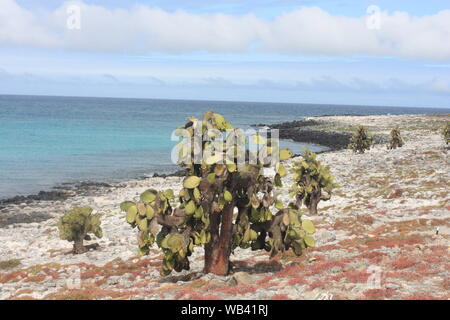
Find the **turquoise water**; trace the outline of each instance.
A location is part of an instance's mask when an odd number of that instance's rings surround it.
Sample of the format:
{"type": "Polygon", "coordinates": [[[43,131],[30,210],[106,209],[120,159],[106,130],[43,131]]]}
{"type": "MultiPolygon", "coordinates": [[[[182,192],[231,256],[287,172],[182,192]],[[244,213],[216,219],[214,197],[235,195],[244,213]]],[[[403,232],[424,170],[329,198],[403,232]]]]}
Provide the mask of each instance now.
{"type": "MultiPolygon", "coordinates": [[[[0,96],[0,199],[14,196],[35,193],[41,190],[48,190],[61,183],[73,183],[85,180],[109,182],[149,175],[155,172],[171,172],[175,169],[170,160],[170,152],[174,144],[170,139],[173,128],[185,123],[185,118],[192,115],[200,117],[203,112],[211,109],[222,114],[236,126],[245,128],[254,123],[274,123],[295,120],[307,116],[333,114],[381,114],[438,113],[449,112],[448,109],[376,107],[261,103],[125,99],[18,96],[0,96]]],[[[284,142],[284,146],[288,146],[297,151],[301,150],[299,144],[284,142]]],[[[313,146],[314,151],[321,150],[317,146],[313,146]]]]}

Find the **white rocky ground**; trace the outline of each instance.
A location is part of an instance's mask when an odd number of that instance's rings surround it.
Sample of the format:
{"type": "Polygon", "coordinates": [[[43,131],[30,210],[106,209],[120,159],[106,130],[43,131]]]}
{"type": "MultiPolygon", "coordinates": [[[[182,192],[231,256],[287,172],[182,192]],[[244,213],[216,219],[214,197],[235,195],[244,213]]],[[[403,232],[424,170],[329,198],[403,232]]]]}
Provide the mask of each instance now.
{"type": "MultiPolygon", "coordinates": [[[[319,154],[319,160],[330,166],[339,186],[330,201],[320,203],[320,216],[312,217],[318,230],[315,236],[318,245],[299,258],[287,252],[271,260],[266,253],[238,249],[232,259],[235,264],[235,273],[227,277],[202,274],[202,250],[198,249],[191,259],[191,270],[163,278],[159,274],[161,255],[155,248],[150,256],[136,258],[136,230],[130,229],[118,207],[122,201],[134,199],[147,188],[178,190],[181,185],[182,177],[152,178],[118,184],[91,196],[76,196],[64,201],[44,201],[8,206],[0,211],[0,299],[216,299],[311,299],[318,298],[351,299],[448,299],[450,295],[450,257],[449,253],[450,217],[450,162],[442,138],[437,131],[445,121],[450,121],[450,115],[404,115],[400,116],[341,116],[313,118],[342,128],[364,123],[372,132],[388,134],[391,128],[399,124],[406,146],[389,152],[384,145],[378,145],[363,155],[355,154],[348,150],[319,154]],[[103,238],[97,241],[101,248],[81,255],[68,254],[71,244],[58,238],[57,221],[69,207],[87,205],[102,213],[103,238]],[[30,223],[13,223],[12,218],[20,215],[37,219],[30,223]],[[371,278],[375,286],[367,284],[371,278]],[[81,282],[76,281],[79,271],[81,282]]],[[[288,181],[281,193],[287,203],[288,181]]]]}

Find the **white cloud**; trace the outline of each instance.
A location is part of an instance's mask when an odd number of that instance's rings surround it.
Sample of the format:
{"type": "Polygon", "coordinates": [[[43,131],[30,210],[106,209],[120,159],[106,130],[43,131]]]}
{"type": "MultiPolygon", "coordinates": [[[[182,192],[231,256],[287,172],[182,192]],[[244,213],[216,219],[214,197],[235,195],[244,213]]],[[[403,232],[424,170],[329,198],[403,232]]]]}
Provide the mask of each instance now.
{"type": "Polygon", "coordinates": [[[433,79],[429,85],[429,90],[433,91],[434,92],[441,93],[450,94],[450,83],[442,79],[436,78],[437,79],[433,79]]]}
{"type": "Polygon", "coordinates": [[[35,15],[23,9],[13,0],[2,0],[0,3],[0,45],[6,45],[11,44],[37,46],[41,47],[54,46],[56,45],[56,38],[50,29],[42,21],[38,21],[35,15]]]}
{"type": "Polygon", "coordinates": [[[418,59],[450,61],[450,10],[442,11],[433,15],[414,17],[406,13],[396,12],[392,14],[381,13],[381,30],[369,30],[366,26],[366,16],[358,18],[332,15],[317,7],[306,7],[282,15],[271,21],[262,19],[250,14],[239,16],[220,14],[194,14],[181,11],[169,12],[141,5],[128,9],[113,9],[76,2],[67,2],[59,8],[53,11],[30,12],[22,8],[13,0],[0,0],[0,45],[15,45],[61,49],[131,53],[168,52],[181,53],[198,51],[217,52],[243,52],[260,51],[290,54],[319,54],[335,56],[360,55],[379,56],[389,56],[418,59]],[[68,4],[77,3],[81,8],[81,30],[68,30],[66,26],[68,17],[66,9],[68,4]]]}

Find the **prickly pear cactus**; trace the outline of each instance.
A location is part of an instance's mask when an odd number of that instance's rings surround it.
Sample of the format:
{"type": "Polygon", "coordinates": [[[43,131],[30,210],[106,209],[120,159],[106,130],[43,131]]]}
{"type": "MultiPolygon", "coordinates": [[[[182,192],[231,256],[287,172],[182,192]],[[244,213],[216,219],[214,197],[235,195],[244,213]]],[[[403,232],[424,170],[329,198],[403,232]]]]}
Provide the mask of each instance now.
{"type": "Polygon", "coordinates": [[[404,144],[404,142],[402,138],[400,132],[400,130],[397,126],[397,128],[392,129],[390,134],[391,138],[387,147],[390,150],[398,148],[403,146],[404,144]]]}
{"type": "Polygon", "coordinates": [[[356,132],[350,139],[350,143],[348,147],[350,149],[354,151],[352,152],[363,154],[365,151],[370,149],[373,142],[373,137],[369,136],[366,128],[362,126],[359,126],[356,131],[356,132]]]}
{"type": "Polygon", "coordinates": [[[205,262],[204,271],[222,275],[228,274],[230,266],[229,257],[236,248],[270,251],[272,255],[292,248],[296,254],[301,254],[304,249],[315,244],[313,239],[314,227],[311,221],[302,222],[301,212],[297,206],[292,204],[288,207],[284,207],[282,202],[276,199],[273,189],[282,184],[281,180],[286,174],[286,170],[281,162],[268,164],[266,155],[275,150],[279,159],[285,161],[293,155],[289,149],[278,150],[276,139],[255,134],[251,138],[254,144],[258,146],[257,151],[240,148],[241,144],[230,144],[231,141],[241,141],[250,138],[242,135],[242,131],[234,128],[222,115],[210,111],[205,113],[202,119],[188,118],[186,125],[180,127],[178,134],[185,138],[177,145],[178,155],[178,164],[187,169],[181,190],[176,196],[171,190],[162,191],[148,190],[141,195],[139,201],[122,203],[121,208],[126,214],[127,222],[138,229],[139,255],[148,254],[151,247],[155,242],[164,254],[161,273],[167,275],[174,271],[189,270],[189,257],[199,245],[205,248],[205,262]],[[275,177],[263,176],[263,167],[275,167],[275,177]],[[252,162],[239,161],[242,157],[256,159],[252,162]],[[194,133],[195,129],[200,131],[200,140],[194,133]],[[192,152],[197,148],[201,153],[192,152]],[[213,145],[215,152],[211,152],[213,145]]]}
{"type": "MultiPolygon", "coordinates": [[[[103,235],[101,227],[100,214],[92,214],[93,209],[89,207],[74,207],[59,220],[58,226],[61,239],[74,242],[73,253],[78,254],[86,252],[89,249],[83,245],[83,240],[90,240],[89,234],[93,234],[98,238],[102,238],[103,235]]],[[[95,245],[91,245],[91,247],[96,247],[95,245]]]]}
{"type": "Polygon", "coordinates": [[[305,152],[302,156],[303,160],[295,162],[293,168],[290,170],[294,173],[293,180],[295,181],[290,190],[290,195],[296,199],[296,203],[299,207],[303,203],[307,206],[311,215],[316,215],[318,203],[322,200],[326,201],[330,199],[333,188],[338,186],[333,182],[334,178],[330,173],[328,167],[322,165],[316,158],[316,154],[305,148],[305,152]]]}
{"type": "Polygon", "coordinates": [[[450,122],[447,122],[442,132],[446,145],[449,145],[450,143],[450,122]]]}

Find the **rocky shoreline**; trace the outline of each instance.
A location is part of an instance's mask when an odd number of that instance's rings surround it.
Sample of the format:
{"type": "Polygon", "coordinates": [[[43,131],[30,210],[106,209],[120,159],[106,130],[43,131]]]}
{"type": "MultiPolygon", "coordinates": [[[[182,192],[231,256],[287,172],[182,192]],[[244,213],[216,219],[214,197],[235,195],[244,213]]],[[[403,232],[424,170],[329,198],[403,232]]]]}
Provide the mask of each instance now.
{"type": "MultiPolygon", "coordinates": [[[[122,185],[122,183],[111,183],[88,181],[84,181],[73,184],[64,184],[55,187],[50,191],[41,191],[36,194],[28,195],[24,196],[22,195],[0,200],[0,211],[9,205],[16,204],[24,204],[22,203],[31,204],[37,201],[63,201],[75,196],[90,196],[107,192],[108,189],[118,185],[122,185]]],[[[184,172],[182,169],[171,173],[165,174],[154,173],[152,177],[157,178],[178,177],[183,176],[184,172]]],[[[144,180],[147,178],[143,177],[140,179],[144,180]]]]}
{"type": "MultiPolygon", "coordinates": [[[[330,148],[326,151],[336,151],[346,149],[349,143],[349,141],[354,132],[351,130],[355,129],[351,127],[341,128],[339,124],[328,120],[331,116],[325,116],[320,118],[316,118],[312,117],[301,120],[297,120],[278,124],[258,124],[253,126],[258,127],[267,127],[271,129],[278,129],[280,139],[288,139],[296,142],[316,144],[330,148]]],[[[378,135],[374,135],[374,141],[376,144],[385,143],[387,138],[385,135],[378,135]]],[[[354,117],[363,117],[363,115],[351,116],[354,117]]]]}
{"type": "MultiPolygon", "coordinates": [[[[264,252],[237,249],[232,258],[234,269],[231,275],[224,277],[202,274],[203,250],[197,248],[191,259],[191,270],[165,277],[160,277],[161,254],[155,247],[149,256],[136,257],[136,230],[129,227],[118,205],[123,201],[134,199],[147,188],[179,190],[182,180],[179,176],[153,177],[106,185],[85,184],[79,191],[70,190],[67,196],[41,194],[40,198],[27,197],[3,204],[0,208],[0,299],[315,299],[325,297],[336,299],[449,299],[450,240],[450,158],[438,130],[450,119],[450,114],[436,115],[364,116],[311,117],[303,120],[319,122],[313,126],[315,130],[327,132],[350,132],[358,124],[368,126],[370,133],[384,138],[395,125],[400,127],[405,143],[403,148],[389,151],[381,142],[364,154],[355,154],[345,149],[335,150],[318,155],[319,160],[329,166],[339,185],[330,201],[319,203],[319,216],[310,217],[316,226],[316,247],[309,250],[301,257],[296,257],[288,252],[272,259],[264,252]],[[59,239],[56,222],[70,207],[89,205],[102,214],[103,239],[88,241],[100,244],[99,249],[79,255],[67,254],[71,249],[71,243],[59,239]],[[375,284],[369,281],[375,276],[381,280],[375,284]]],[[[281,189],[281,201],[288,202],[289,174],[288,183],[281,189]]],[[[287,165],[288,169],[296,159],[291,159],[287,165]]],[[[66,192],[59,189],[54,192],[66,192]]]]}

